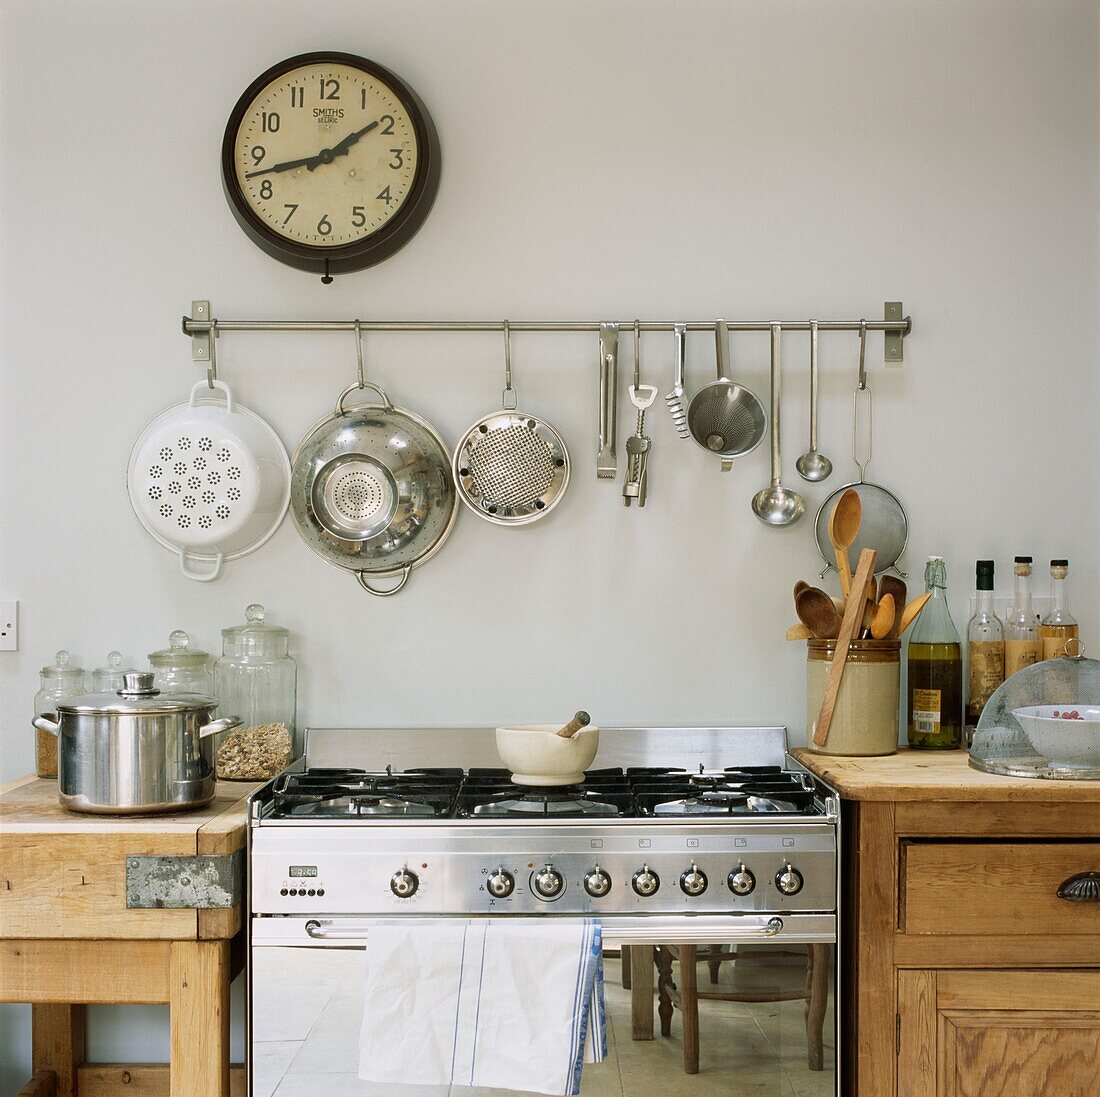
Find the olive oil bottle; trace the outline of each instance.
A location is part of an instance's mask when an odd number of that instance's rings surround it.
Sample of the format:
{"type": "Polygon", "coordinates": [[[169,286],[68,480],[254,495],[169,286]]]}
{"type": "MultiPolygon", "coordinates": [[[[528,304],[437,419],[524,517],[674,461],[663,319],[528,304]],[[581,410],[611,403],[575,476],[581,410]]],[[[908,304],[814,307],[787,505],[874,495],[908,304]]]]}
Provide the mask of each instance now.
{"type": "MultiPolygon", "coordinates": [[[[1078,623],[1068,610],[1067,589],[1068,559],[1055,559],[1050,561],[1052,607],[1037,631],[1042,644],[1042,660],[1054,658],[1067,654],[1066,645],[1068,641],[1080,639],[1078,623]]],[[[1079,655],[1079,647],[1071,643],[1068,654],[1079,655]]]]}
{"type": "Polygon", "coordinates": [[[953,749],[961,746],[963,735],[963,678],[961,645],[947,605],[945,564],[941,556],[928,557],[925,572],[926,589],[930,596],[915,625],[908,646],[908,742],[910,747],[921,749],[953,749]]]}

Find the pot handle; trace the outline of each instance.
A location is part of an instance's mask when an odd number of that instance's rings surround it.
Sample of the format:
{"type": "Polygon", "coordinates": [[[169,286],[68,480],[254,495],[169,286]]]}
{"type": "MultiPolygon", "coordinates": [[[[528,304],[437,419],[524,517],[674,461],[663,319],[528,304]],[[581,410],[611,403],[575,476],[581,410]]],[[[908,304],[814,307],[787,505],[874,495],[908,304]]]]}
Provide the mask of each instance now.
{"type": "MultiPolygon", "coordinates": [[[[226,409],[230,414],[235,410],[231,391],[226,383],[220,380],[209,381],[203,380],[196,383],[192,388],[189,400],[189,408],[194,409],[200,392],[209,393],[213,390],[221,390],[225,393],[226,409]]],[[[208,398],[203,403],[209,403],[213,402],[208,398]]]]}
{"type": "Polygon", "coordinates": [[[203,726],[199,730],[200,739],[227,731],[240,725],[243,722],[239,716],[230,716],[217,719],[203,726]]]}
{"type": "Polygon", "coordinates": [[[36,715],[32,721],[33,726],[37,729],[55,736],[59,734],[60,726],[57,713],[51,712],[36,715]]]}
{"type": "Polygon", "coordinates": [[[412,569],[410,565],[406,565],[402,569],[400,578],[396,585],[388,589],[379,589],[371,586],[364,571],[357,572],[356,576],[363,589],[375,596],[388,597],[400,591],[407,582],[412,569]]]}
{"type": "Polygon", "coordinates": [[[367,388],[374,390],[381,398],[385,410],[393,411],[394,407],[383,389],[372,382],[364,381],[361,385],[357,383],[350,386],[341,393],[336,403],[335,416],[342,417],[347,414],[344,405],[346,398],[353,392],[367,388]]]}
{"type": "Polygon", "coordinates": [[[184,548],[179,551],[182,575],[190,579],[201,582],[208,582],[217,578],[220,573],[223,557],[222,553],[218,552],[213,561],[212,570],[204,572],[188,568],[188,550],[184,548]]]}

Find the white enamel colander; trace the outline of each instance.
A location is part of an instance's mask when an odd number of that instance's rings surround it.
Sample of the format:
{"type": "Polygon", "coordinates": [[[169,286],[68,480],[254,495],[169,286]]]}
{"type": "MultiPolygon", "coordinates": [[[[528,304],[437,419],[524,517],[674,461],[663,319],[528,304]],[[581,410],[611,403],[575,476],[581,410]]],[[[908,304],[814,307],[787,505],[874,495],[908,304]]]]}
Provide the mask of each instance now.
{"type": "Polygon", "coordinates": [[[203,380],[193,386],[189,400],[162,412],[146,426],[130,453],[127,477],[129,496],[138,520],[159,543],[177,553],[184,576],[204,582],[217,578],[224,560],[240,558],[263,545],[276,531],[287,511],[290,491],[290,466],[286,449],[272,428],[252,411],[234,402],[228,384],[203,380]]]}

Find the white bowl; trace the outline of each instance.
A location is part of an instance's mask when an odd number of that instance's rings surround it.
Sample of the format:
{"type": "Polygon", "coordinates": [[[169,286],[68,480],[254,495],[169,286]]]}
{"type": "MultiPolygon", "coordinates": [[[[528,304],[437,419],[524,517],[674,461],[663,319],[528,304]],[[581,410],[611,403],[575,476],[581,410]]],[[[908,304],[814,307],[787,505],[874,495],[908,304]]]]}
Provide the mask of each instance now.
{"type": "Polygon", "coordinates": [[[517,784],[533,786],[552,786],[576,784],[584,780],[584,771],[591,765],[598,748],[599,728],[588,724],[569,739],[556,734],[562,725],[544,724],[500,727],[496,728],[496,746],[502,760],[511,773],[512,780],[517,784]]]}
{"type": "Polygon", "coordinates": [[[1012,711],[1037,752],[1046,758],[1051,768],[1084,769],[1100,769],[1100,705],[1070,704],[1030,706],[1012,711]],[[1078,712],[1082,719],[1067,719],[1054,713],[1078,712]]]}

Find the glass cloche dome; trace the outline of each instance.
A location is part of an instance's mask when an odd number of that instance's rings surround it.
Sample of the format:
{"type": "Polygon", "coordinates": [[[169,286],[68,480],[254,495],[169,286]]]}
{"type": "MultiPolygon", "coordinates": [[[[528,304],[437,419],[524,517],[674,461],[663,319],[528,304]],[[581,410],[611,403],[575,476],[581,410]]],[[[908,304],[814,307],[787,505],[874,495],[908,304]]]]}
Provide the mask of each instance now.
{"type": "Polygon", "coordinates": [[[1064,706],[1071,712],[1100,706],[1100,661],[1086,658],[1081,654],[1054,658],[1031,665],[1011,676],[995,691],[982,712],[970,749],[970,766],[983,771],[1010,776],[1055,779],[1100,780],[1100,721],[1080,719],[1045,720],[1046,732],[1037,746],[1014,714],[1015,710],[1036,706],[1064,706]],[[1049,741],[1051,733],[1059,739],[1072,743],[1073,750],[1066,750],[1049,741]],[[1068,756],[1085,757],[1085,762],[1068,765],[1058,760],[1068,756]],[[1051,755],[1058,755],[1052,764],[1051,755]]]}

